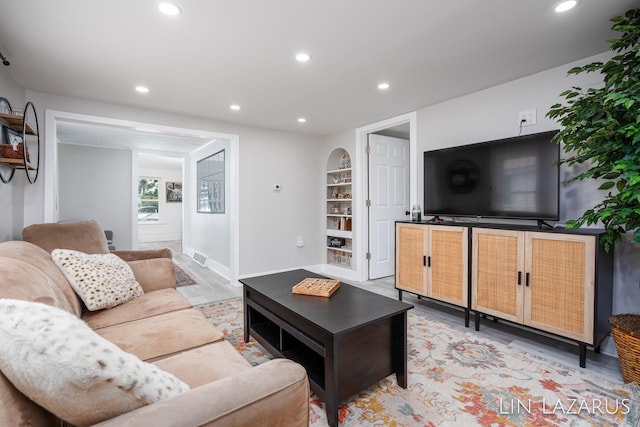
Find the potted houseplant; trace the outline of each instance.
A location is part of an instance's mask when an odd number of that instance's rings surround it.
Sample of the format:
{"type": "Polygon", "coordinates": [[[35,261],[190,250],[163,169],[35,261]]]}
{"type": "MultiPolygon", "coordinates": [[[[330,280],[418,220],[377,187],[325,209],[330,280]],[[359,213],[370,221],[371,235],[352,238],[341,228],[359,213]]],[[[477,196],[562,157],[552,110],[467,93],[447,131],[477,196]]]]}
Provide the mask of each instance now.
{"type": "MultiPolygon", "coordinates": [[[[605,190],[606,194],[601,202],[584,212],[579,218],[567,221],[567,226],[571,228],[599,223],[603,224],[605,232],[600,241],[608,252],[624,233],[632,233],[631,242],[640,243],[640,9],[631,9],[624,15],[612,19],[614,30],[620,33],[619,37],[610,41],[613,56],[606,62],[596,62],[569,70],[569,74],[601,72],[604,82],[602,87],[585,89],[572,87],[561,94],[565,102],[553,105],[547,115],[561,124],[562,128],[555,138],[556,142],[562,142],[568,155],[559,162],[563,164],[584,166],[579,173],[568,182],[592,179],[602,180],[599,190],[605,190]]],[[[622,314],[611,316],[610,322],[625,382],[635,381],[640,383],[640,314],[622,314]]]]}

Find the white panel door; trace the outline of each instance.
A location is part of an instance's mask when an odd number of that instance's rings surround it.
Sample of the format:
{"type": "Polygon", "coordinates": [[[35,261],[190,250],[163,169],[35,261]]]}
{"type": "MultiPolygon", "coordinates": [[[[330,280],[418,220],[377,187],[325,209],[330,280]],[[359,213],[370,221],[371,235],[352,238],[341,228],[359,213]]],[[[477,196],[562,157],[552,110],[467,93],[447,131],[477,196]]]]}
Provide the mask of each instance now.
{"type": "Polygon", "coordinates": [[[370,151],[369,156],[369,197],[371,204],[369,211],[369,251],[371,255],[369,262],[369,279],[374,279],[395,275],[395,221],[407,219],[406,213],[409,209],[409,178],[409,141],[404,139],[389,137],[370,133],[369,138],[370,151]]]}

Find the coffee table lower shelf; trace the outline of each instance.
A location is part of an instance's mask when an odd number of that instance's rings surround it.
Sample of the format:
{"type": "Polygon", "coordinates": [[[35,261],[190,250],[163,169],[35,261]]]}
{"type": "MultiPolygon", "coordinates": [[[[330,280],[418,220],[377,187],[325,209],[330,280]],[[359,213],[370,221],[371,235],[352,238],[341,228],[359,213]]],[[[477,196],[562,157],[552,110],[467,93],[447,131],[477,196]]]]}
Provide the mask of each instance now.
{"type": "Polygon", "coordinates": [[[306,367],[311,389],[325,402],[328,422],[332,426],[338,426],[338,407],[339,403],[356,393],[395,373],[399,384],[402,388],[407,388],[406,357],[406,311],[354,329],[338,336],[322,331],[300,318],[300,328],[293,326],[297,319],[284,319],[245,294],[245,343],[252,337],[274,356],[288,358],[306,367]]]}
{"type": "MultiPolygon", "coordinates": [[[[300,337],[302,332],[296,330],[268,311],[258,305],[249,302],[247,306],[249,310],[250,323],[249,330],[249,335],[262,345],[268,352],[275,356],[290,359],[304,366],[307,371],[312,390],[322,398],[324,398],[325,384],[324,348],[321,344],[316,342],[310,337],[299,339],[294,338],[294,333],[300,337]]],[[[245,343],[249,339],[245,329],[245,343]]]]}

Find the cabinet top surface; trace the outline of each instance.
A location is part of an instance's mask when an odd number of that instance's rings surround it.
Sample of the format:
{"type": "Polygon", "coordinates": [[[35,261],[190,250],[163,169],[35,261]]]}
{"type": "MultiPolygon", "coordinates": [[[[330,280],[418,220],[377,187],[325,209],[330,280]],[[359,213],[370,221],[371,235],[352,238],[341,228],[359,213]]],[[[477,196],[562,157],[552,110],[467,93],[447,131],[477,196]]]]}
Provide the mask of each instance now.
{"type": "Polygon", "coordinates": [[[590,235],[600,235],[604,233],[603,229],[582,228],[578,229],[569,229],[562,227],[550,227],[544,226],[540,228],[534,225],[516,224],[487,223],[455,221],[442,221],[438,222],[430,221],[420,221],[420,222],[405,220],[397,221],[395,223],[402,223],[418,225],[440,225],[479,228],[497,229],[508,230],[523,231],[542,232],[567,234],[590,235]]]}
{"type": "Polygon", "coordinates": [[[328,278],[305,270],[300,269],[286,272],[243,279],[239,280],[247,290],[260,293],[287,310],[295,313],[332,334],[339,334],[375,321],[386,318],[405,312],[414,306],[368,291],[341,282],[340,287],[331,297],[327,297],[293,294],[292,287],[306,278],[328,278]]]}

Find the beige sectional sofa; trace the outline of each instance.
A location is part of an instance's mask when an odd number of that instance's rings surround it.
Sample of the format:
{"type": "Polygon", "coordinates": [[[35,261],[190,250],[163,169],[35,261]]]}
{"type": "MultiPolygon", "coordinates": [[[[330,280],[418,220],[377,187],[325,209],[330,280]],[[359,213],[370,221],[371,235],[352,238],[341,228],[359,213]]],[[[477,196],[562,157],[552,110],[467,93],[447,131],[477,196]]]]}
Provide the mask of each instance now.
{"type": "MultiPolygon", "coordinates": [[[[104,420],[98,426],[256,426],[307,426],[309,417],[309,385],[304,367],[288,360],[277,359],[253,368],[199,311],[191,306],[175,289],[175,271],[170,251],[122,252],[144,292],[143,295],[114,307],[90,312],[85,309],[65,276],[53,261],[50,252],[56,248],[73,249],[88,253],[109,253],[101,227],[95,221],[84,222],[36,225],[25,228],[22,241],[0,242],[0,299],[22,300],[43,303],[63,310],[82,320],[101,337],[187,384],[190,389],[168,398],[145,405],[104,420]]],[[[0,425],[43,426],[62,425],[55,408],[48,408],[46,397],[24,394],[25,386],[11,383],[7,371],[0,375],[0,425]]],[[[99,410],[89,406],[81,408],[89,413],[99,410]]],[[[82,391],[84,399],[89,391],[82,391]]]]}

